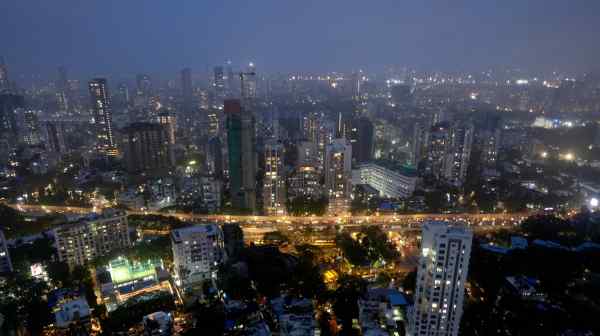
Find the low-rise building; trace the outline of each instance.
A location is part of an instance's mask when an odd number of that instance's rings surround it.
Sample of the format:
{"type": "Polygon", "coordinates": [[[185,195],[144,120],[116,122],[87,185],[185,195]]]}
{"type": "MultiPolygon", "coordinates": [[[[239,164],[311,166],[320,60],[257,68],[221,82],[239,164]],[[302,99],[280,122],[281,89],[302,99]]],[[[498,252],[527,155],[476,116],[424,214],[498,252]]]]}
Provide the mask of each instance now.
{"type": "Polygon", "coordinates": [[[379,161],[366,163],[359,166],[355,171],[354,178],[360,180],[353,182],[357,184],[368,184],[379,192],[381,197],[396,198],[407,198],[411,196],[416,188],[417,180],[417,175],[415,170],[387,161],[379,161]]]}
{"type": "Polygon", "coordinates": [[[173,319],[170,313],[159,311],[154,313],[144,316],[143,320],[144,332],[144,336],[171,336],[173,333],[173,319]]]}

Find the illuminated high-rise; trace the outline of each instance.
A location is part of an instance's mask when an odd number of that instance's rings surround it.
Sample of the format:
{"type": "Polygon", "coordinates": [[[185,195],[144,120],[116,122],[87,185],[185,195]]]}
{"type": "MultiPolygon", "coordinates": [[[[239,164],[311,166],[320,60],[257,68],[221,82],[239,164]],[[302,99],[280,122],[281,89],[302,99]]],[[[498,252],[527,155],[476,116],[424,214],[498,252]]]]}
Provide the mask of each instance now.
{"type": "Polygon", "coordinates": [[[472,240],[472,232],[466,228],[450,226],[445,222],[431,221],[423,224],[422,231],[421,254],[417,274],[417,280],[414,301],[414,308],[409,319],[409,336],[457,336],[463,311],[464,290],[468,272],[472,240]]]}
{"type": "Polygon", "coordinates": [[[117,155],[117,150],[114,137],[112,122],[112,110],[111,101],[107,85],[107,80],[103,78],[97,78],[89,81],[89,89],[96,134],[96,147],[99,152],[109,155],[117,155]]]}
{"type": "Polygon", "coordinates": [[[285,202],[286,194],[285,190],[284,157],[284,146],[279,142],[272,140],[265,144],[264,150],[265,168],[265,174],[263,182],[263,202],[265,213],[268,215],[281,215],[285,214],[285,202]]]}
{"type": "Polygon", "coordinates": [[[352,147],[349,141],[344,138],[339,138],[334,140],[326,149],[325,160],[325,185],[329,199],[329,213],[336,215],[347,213],[349,211],[352,188],[352,173],[351,169],[352,153],[352,147]]]}

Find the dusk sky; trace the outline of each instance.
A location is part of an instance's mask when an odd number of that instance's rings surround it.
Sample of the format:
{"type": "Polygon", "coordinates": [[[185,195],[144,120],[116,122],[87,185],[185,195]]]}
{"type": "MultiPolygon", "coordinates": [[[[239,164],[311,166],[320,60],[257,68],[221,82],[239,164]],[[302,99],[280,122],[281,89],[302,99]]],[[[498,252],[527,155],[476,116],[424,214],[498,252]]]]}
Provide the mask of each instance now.
{"type": "Polygon", "coordinates": [[[389,65],[406,65],[428,70],[480,70],[489,67],[515,66],[535,70],[550,70],[585,71],[598,68],[600,61],[600,1],[596,0],[370,0],[270,0],[240,1],[220,0],[1,0],[0,5],[0,51],[13,73],[31,73],[54,74],[58,65],[66,65],[74,75],[88,75],[144,72],[171,74],[188,65],[199,72],[230,59],[237,65],[253,60],[261,71],[343,71],[361,68],[378,71],[389,65]]]}

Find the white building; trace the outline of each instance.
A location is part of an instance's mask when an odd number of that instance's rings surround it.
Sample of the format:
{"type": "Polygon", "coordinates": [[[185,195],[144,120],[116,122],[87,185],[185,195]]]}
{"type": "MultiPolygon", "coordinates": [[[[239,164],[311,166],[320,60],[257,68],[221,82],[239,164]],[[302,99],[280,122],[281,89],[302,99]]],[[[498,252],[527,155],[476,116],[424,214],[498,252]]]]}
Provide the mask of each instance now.
{"type": "Polygon", "coordinates": [[[329,198],[329,213],[334,214],[343,214],[349,211],[350,199],[352,188],[352,172],[351,168],[352,152],[352,147],[349,141],[344,138],[339,138],[334,140],[326,149],[325,162],[325,185],[329,198]]]}
{"type": "Polygon", "coordinates": [[[380,164],[376,163],[367,163],[359,166],[357,170],[360,184],[368,184],[379,192],[381,197],[396,198],[407,198],[411,196],[415,189],[417,181],[416,172],[396,165],[389,165],[384,163],[380,164]]]}
{"type": "Polygon", "coordinates": [[[422,231],[422,251],[418,267],[416,288],[412,313],[409,323],[409,334],[413,336],[433,335],[438,336],[458,336],[461,316],[463,311],[464,285],[467,279],[472,239],[472,232],[465,228],[448,226],[447,222],[431,221],[424,223],[422,231]]]}
{"type": "Polygon", "coordinates": [[[2,231],[0,229],[0,274],[12,273],[13,269],[12,264],[9,253],[8,248],[5,237],[2,231]]]}
{"type": "Polygon", "coordinates": [[[91,214],[75,222],[67,223],[58,227],[54,230],[56,239],[59,261],[65,262],[72,267],[76,265],[83,265],[97,257],[107,254],[112,251],[122,248],[128,248],[131,244],[128,229],[127,214],[123,211],[112,209],[106,209],[100,214],[91,214]]]}
{"type": "Polygon", "coordinates": [[[216,278],[216,274],[218,265],[226,260],[226,254],[224,248],[223,232],[217,224],[207,224],[203,225],[196,225],[171,231],[171,241],[176,284],[185,289],[189,289],[193,285],[202,283],[204,280],[216,278]]]}

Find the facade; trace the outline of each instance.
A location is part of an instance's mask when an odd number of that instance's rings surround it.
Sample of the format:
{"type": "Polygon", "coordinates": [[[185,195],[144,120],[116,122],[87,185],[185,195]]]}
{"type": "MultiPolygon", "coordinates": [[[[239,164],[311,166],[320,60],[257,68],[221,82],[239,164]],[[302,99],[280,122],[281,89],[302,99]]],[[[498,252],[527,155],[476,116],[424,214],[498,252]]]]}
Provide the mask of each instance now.
{"type": "Polygon", "coordinates": [[[467,279],[472,240],[472,232],[466,228],[452,227],[445,222],[431,221],[424,223],[422,230],[422,251],[418,267],[416,288],[412,315],[409,321],[409,334],[413,336],[427,336],[431,335],[442,336],[458,336],[459,328],[463,310],[464,286],[467,279]]]}
{"type": "Polygon", "coordinates": [[[13,268],[7,244],[6,239],[2,231],[0,229],[0,275],[3,274],[11,273],[13,270],[13,268]]]}
{"type": "Polygon", "coordinates": [[[349,140],[352,146],[352,154],[353,160],[357,163],[363,163],[371,160],[373,156],[375,135],[374,127],[370,120],[365,118],[351,119],[346,127],[346,136],[349,140]]]}
{"type": "Polygon", "coordinates": [[[217,224],[206,224],[204,225],[197,225],[171,231],[171,241],[176,284],[184,289],[190,289],[193,285],[201,284],[204,280],[208,280],[216,278],[217,268],[219,264],[226,261],[226,256],[224,245],[223,233],[217,224]]]}
{"type": "Polygon", "coordinates": [[[18,137],[18,128],[16,114],[16,110],[25,106],[24,96],[12,94],[0,94],[0,138],[6,139],[11,143],[15,144],[18,137]]]}
{"type": "Polygon", "coordinates": [[[321,197],[322,195],[321,175],[314,165],[304,165],[297,167],[288,179],[289,186],[287,192],[288,198],[292,199],[298,197],[310,198],[315,199],[321,197]]]}
{"type": "Polygon", "coordinates": [[[352,173],[351,169],[352,151],[352,147],[349,141],[344,138],[339,138],[334,140],[331,144],[327,146],[325,158],[325,185],[329,199],[329,212],[332,214],[341,214],[345,213],[349,210],[351,191],[352,193],[352,173]]]}
{"type": "Polygon", "coordinates": [[[282,215],[286,212],[285,207],[286,197],[284,163],[284,148],[281,143],[274,141],[270,141],[265,144],[264,150],[265,160],[265,174],[263,182],[263,202],[265,213],[268,215],[282,215]]]}
{"type": "Polygon", "coordinates": [[[70,222],[58,227],[54,230],[55,234],[59,261],[65,262],[71,267],[78,265],[84,265],[88,262],[99,256],[105,255],[114,250],[130,247],[131,243],[129,237],[127,217],[126,212],[113,209],[106,209],[100,214],[91,214],[86,217],[75,222],[70,222]]]}
{"type": "Polygon", "coordinates": [[[297,146],[297,161],[299,166],[306,165],[315,165],[319,164],[321,160],[320,155],[318,149],[318,144],[314,142],[310,141],[301,141],[297,146]]]}
{"type": "Polygon", "coordinates": [[[427,153],[427,147],[429,139],[429,132],[428,128],[419,123],[416,123],[414,128],[413,139],[411,145],[411,163],[416,167],[418,167],[421,161],[426,157],[427,153]]]}
{"type": "Polygon", "coordinates": [[[441,123],[432,127],[429,133],[427,148],[426,167],[428,173],[439,179],[443,177],[443,173],[447,157],[450,144],[450,129],[449,125],[445,123],[441,123]]]}
{"type": "Polygon", "coordinates": [[[481,147],[482,163],[488,166],[495,166],[498,160],[498,156],[501,140],[501,128],[496,129],[483,131],[481,137],[481,147]]]}
{"type": "Polygon", "coordinates": [[[253,113],[244,109],[241,105],[240,100],[225,100],[224,108],[227,119],[228,147],[229,165],[230,187],[232,198],[232,204],[234,208],[256,211],[256,182],[257,168],[256,145],[255,120],[253,113]]]}
{"type": "Polygon", "coordinates": [[[137,172],[172,167],[174,163],[172,152],[172,148],[167,130],[163,125],[156,123],[132,123],[123,130],[124,135],[123,142],[124,158],[128,172],[137,172]]]}
{"type": "Polygon", "coordinates": [[[443,177],[450,183],[458,187],[461,187],[465,181],[468,167],[470,159],[473,141],[474,129],[473,125],[455,124],[450,131],[449,146],[447,151],[446,160],[443,169],[443,177]]]}
{"type": "Polygon", "coordinates": [[[28,145],[39,145],[41,142],[41,135],[38,114],[41,111],[37,111],[28,109],[23,111],[22,116],[23,117],[21,130],[22,138],[21,136],[23,142],[28,145]]]}
{"type": "Polygon", "coordinates": [[[49,121],[44,123],[44,130],[46,142],[46,149],[54,153],[63,154],[67,152],[67,148],[65,138],[65,129],[63,124],[59,122],[55,121],[49,121]]]}
{"type": "Polygon", "coordinates": [[[416,171],[390,162],[380,161],[374,163],[368,163],[360,165],[357,170],[359,174],[361,184],[367,184],[376,189],[381,197],[396,198],[407,198],[411,196],[416,188],[417,178],[416,171]]]}
{"type": "Polygon", "coordinates": [[[109,155],[117,155],[117,150],[113,131],[112,118],[112,107],[111,100],[107,85],[107,80],[103,78],[97,78],[90,81],[88,85],[92,106],[92,110],[96,132],[96,147],[99,152],[109,155]]]}

